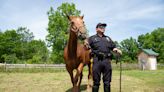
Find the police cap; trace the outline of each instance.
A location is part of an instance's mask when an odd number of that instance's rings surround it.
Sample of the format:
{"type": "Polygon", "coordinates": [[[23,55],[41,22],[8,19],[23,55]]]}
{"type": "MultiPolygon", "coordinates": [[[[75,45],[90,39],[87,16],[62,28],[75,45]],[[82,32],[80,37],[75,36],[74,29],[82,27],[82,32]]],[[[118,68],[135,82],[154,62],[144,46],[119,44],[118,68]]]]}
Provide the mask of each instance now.
{"type": "Polygon", "coordinates": [[[108,25],[104,23],[98,23],[96,27],[97,28],[101,26],[106,27],[108,25]]]}

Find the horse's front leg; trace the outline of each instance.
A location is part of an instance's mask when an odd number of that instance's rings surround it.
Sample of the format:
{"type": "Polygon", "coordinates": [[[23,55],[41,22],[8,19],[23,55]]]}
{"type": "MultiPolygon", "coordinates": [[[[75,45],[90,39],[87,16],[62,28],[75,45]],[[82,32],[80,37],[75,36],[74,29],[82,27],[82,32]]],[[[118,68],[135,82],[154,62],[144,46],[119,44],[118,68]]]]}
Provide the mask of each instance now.
{"type": "Polygon", "coordinates": [[[77,86],[80,86],[81,81],[82,77],[82,72],[84,65],[84,63],[80,63],[77,69],[76,76],[75,74],[74,81],[77,86]],[[79,80],[79,78],[80,78],[80,79],[79,80]]]}
{"type": "Polygon", "coordinates": [[[75,84],[74,85],[73,74],[73,70],[66,65],[66,68],[70,76],[73,87],[75,84]]]}

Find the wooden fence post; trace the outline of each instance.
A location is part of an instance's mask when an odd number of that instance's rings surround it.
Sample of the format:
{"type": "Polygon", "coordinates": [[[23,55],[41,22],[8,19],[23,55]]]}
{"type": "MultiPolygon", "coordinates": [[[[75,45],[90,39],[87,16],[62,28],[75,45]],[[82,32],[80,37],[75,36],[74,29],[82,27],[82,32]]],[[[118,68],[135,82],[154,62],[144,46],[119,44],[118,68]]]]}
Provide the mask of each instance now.
{"type": "Polygon", "coordinates": [[[7,72],[7,66],[5,61],[5,72],[7,72]]]}

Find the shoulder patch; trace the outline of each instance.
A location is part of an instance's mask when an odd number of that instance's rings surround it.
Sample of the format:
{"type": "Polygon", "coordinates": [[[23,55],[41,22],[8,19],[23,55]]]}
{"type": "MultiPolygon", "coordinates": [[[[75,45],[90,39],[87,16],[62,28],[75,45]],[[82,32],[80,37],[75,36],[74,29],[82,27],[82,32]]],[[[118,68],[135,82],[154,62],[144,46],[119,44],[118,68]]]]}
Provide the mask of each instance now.
{"type": "Polygon", "coordinates": [[[110,37],[106,36],[106,40],[110,42],[111,41],[110,37]]]}
{"type": "Polygon", "coordinates": [[[109,41],[110,41],[109,37],[106,37],[106,40],[109,41]]]}

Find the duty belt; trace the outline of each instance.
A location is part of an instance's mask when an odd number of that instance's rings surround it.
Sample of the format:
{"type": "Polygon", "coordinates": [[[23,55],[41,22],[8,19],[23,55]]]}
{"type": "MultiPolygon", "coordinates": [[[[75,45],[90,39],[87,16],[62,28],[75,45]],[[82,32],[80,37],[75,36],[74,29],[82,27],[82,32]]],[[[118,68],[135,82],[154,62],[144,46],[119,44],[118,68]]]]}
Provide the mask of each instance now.
{"type": "Polygon", "coordinates": [[[111,58],[112,54],[111,56],[111,53],[106,53],[100,52],[96,54],[95,53],[94,57],[98,57],[99,60],[102,60],[106,58],[111,58]]]}

